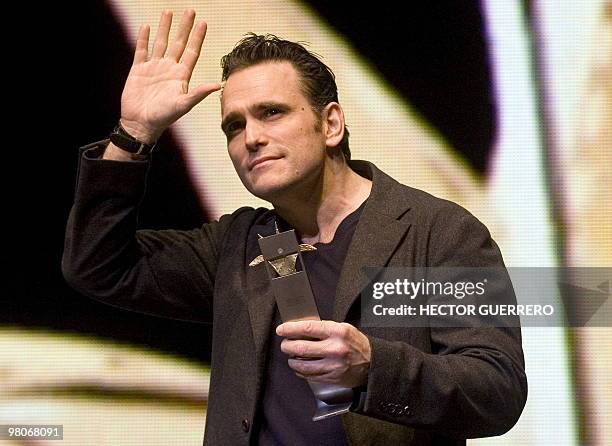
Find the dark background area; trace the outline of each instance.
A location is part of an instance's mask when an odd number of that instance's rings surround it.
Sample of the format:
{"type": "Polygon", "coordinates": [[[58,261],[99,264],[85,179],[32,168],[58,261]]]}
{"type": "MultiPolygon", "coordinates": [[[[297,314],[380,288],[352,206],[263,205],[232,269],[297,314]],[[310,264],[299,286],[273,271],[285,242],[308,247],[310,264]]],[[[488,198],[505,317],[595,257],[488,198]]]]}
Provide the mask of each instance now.
{"type": "MultiPolygon", "coordinates": [[[[9,45],[7,58],[11,63],[6,95],[11,97],[13,131],[7,133],[10,155],[5,178],[11,178],[5,189],[11,198],[5,232],[9,247],[0,315],[0,323],[84,333],[147,346],[205,361],[209,359],[210,326],[157,318],[110,307],[81,296],[66,285],[60,271],[64,228],[72,201],[79,147],[106,137],[118,119],[121,90],[132,61],[132,48],[104,1],[90,0],[71,5],[36,6],[37,14],[33,17],[23,10],[9,14],[18,24],[17,45],[9,45]]],[[[354,47],[378,69],[382,76],[436,128],[480,174],[484,175],[494,129],[494,111],[490,100],[489,77],[481,16],[477,1],[402,2],[409,10],[388,4],[375,8],[314,0],[307,3],[326,21],[353,42],[354,47]]],[[[209,218],[195,195],[172,134],[168,131],[158,149],[149,176],[148,192],[142,207],[141,226],[148,228],[194,228],[209,218]]]]}

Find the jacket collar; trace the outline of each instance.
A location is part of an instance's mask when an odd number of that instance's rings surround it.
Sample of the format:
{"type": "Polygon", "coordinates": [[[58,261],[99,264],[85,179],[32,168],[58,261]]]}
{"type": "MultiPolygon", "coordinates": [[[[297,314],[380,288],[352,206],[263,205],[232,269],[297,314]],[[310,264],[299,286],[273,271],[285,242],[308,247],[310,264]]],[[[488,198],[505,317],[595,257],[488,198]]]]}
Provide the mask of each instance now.
{"type": "Polygon", "coordinates": [[[339,321],[345,320],[349,310],[366,284],[365,267],[383,267],[387,265],[390,258],[410,226],[409,222],[401,219],[410,209],[409,199],[402,185],[369,162],[356,160],[350,162],[351,168],[364,177],[372,180],[372,189],[369,197],[356,228],[343,265],[338,283],[334,306],[334,320],[339,321]]]}

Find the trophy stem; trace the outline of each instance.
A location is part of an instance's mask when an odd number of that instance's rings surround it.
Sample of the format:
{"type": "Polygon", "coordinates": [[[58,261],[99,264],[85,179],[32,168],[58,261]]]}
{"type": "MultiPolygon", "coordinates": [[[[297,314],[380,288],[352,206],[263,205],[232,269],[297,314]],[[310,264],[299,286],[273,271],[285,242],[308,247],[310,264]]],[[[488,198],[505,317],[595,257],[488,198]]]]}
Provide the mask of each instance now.
{"type": "MultiPolygon", "coordinates": [[[[299,320],[321,320],[300,253],[301,249],[296,237],[294,229],[266,237],[261,237],[258,241],[270,280],[272,290],[274,294],[281,318],[283,322],[299,320]],[[296,270],[296,261],[299,256],[302,268],[301,272],[296,270]]],[[[353,389],[327,383],[307,381],[314,394],[317,406],[312,421],[322,420],[348,412],[353,400],[353,389]]]]}

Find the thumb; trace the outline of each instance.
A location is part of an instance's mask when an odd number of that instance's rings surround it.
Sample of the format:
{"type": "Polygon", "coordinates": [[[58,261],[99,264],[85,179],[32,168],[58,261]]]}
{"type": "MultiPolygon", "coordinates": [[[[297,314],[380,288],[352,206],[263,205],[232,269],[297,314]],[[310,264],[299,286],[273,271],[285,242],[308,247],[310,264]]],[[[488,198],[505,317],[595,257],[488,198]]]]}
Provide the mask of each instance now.
{"type": "Polygon", "coordinates": [[[184,111],[186,113],[212,93],[221,89],[222,85],[218,83],[207,83],[209,84],[204,84],[192,89],[189,93],[185,94],[182,98],[182,102],[181,107],[184,111]]]}

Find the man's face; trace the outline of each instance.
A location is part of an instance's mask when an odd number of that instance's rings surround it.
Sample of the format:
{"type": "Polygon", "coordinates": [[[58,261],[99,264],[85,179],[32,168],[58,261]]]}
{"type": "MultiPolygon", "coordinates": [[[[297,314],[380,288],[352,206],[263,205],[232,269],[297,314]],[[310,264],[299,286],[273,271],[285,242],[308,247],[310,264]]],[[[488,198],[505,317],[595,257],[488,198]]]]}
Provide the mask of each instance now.
{"type": "Polygon", "coordinates": [[[256,196],[273,202],[287,194],[314,183],[322,171],[325,159],[326,139],[319,120],[300,88],[298,73],[289,62],[272,62],[255,65],[232,73],[227,80],[222,96],[222,128],[227,138],[229,155],[240,178],[247,189],[256,196]]]}

